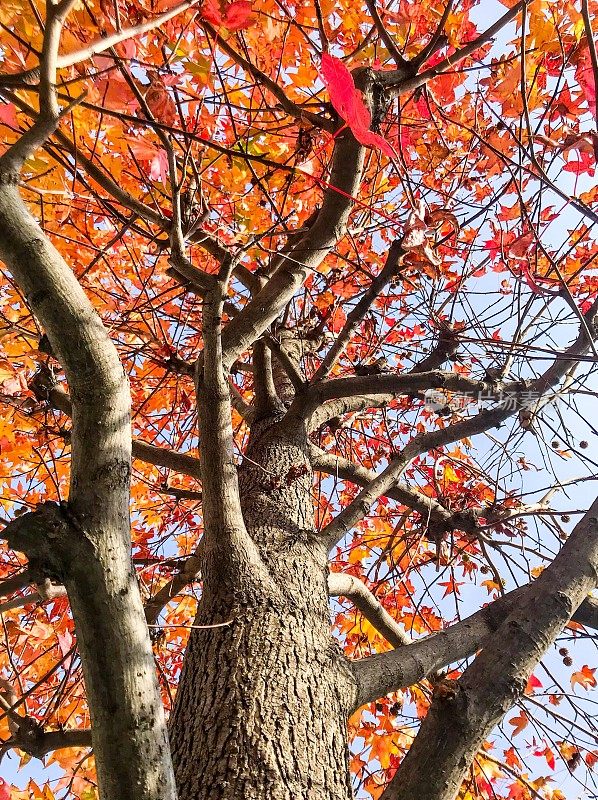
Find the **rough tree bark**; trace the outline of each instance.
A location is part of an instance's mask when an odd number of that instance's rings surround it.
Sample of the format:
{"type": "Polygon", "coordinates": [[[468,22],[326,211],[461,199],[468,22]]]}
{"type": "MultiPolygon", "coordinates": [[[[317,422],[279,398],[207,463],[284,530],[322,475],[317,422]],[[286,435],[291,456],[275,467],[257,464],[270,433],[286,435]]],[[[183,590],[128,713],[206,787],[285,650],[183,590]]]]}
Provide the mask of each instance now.
{"type": "Polygon", "coordinates": [[[351,668],[331,637],[328,605],[327,550],[315,530],[311,492],[313,476],[307,427],[285,427],[283,403],[278,399],[266,349],[257,360],[267,366],[256,390],[260,412],[252,422],[250,441],[238,472],[233,461],[229,392],[222,356],[221,315],[225,281],[218,294],[207,297],[203,308],[204,358],[198,366],[197,382],[204,518],[203,589],[197,619],[189,641],[181,681],[170,723],[172,752],[180,798],[271,798],[275,800],[324,797],[350,798],[351,792],[346,758],[347,742],[346,720],[356,693],[351,668]]]}
{"type": "Polygon", "coordinates": [[[315,534],[311,494],[312,472],[305,435],[289,436],[280,431],[275,420],[263,420],[255,425],[252,441],[240,470],[239,483],[244,519],[268,575],[257,584],[252,575],[238,574],[234,581],[224,581],[209,569],[204,579],[203,592],[196,625],[225,623],[224,627],[192,631],[171,726],[172,751],[180,797],[236,800],[266,797],[279,800],[352,797],[347,768],[347,719],[355,698],[355,682],[346,660],[331,636],[327,584],[327,552],[315,534]]]}

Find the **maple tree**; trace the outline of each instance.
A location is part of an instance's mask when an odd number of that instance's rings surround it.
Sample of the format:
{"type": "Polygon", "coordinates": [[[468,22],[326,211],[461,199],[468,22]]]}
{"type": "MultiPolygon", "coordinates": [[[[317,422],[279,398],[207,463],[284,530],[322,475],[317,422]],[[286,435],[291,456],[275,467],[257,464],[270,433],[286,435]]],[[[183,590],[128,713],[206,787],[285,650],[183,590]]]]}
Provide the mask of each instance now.
{"type": "Polygon", "coordinates": [[[3,476],[0,564],[0,756],[57,766],[62,777],[17,788],[0,779],[0,797],[159,800],[343,798],[565,798],[568,781],[590,781],[598,753],[588,700],[597,683],[590,646],[598,626],[598,501],[584,501],[596,476],[589,439],[597,434],[589,408],[598,353],[597,190],[592,183],[598,152],[594,0],[378,2],[263,0],[3,0],[0,6],[0,258],[5,268],[0,306],[0,442],[3,476]]]}

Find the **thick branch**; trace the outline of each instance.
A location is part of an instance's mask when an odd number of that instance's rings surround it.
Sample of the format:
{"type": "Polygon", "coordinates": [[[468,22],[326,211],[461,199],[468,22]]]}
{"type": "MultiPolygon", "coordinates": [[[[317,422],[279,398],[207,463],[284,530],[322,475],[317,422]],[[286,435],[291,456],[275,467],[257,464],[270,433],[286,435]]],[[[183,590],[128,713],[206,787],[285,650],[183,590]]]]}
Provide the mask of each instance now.
{"type": "Polygon", "coordinates": [[[264,340],[260,339],[253,346],[253,362],[254,370],[253,377],[255,420],[269,417],[282,409],[282,404],[277,395],[276,389],[273,378],[272,365],[272,351],[264,340]]]}
{"type": "Polygon", "coordinates": [[[592,597],[588,597],[577,610],[573,616],[574,621],[590,629],[598,630],[598,599],[592,597]]]}
{"type": "MultiPolygon", "coordinates": [[[[130,548],[122,533],[106,526],[100,536],[86,519],[74,515],[69,506],[46,503],[33,512],[22,515],[9,524],[2,533],[12,548],[28,555],[30,575],[39,585],[45,577],[66,586],[76,627],[79,652],[82,657],[87,696],[92,718],[94,751],[101,783],[101,797],[114,797],[103,793],[116,785],[124,796],[147,800],[176,797],[169,773],[169,756],[160,700],[156,691],[154,665],[145,625],[136,579],[130,559],[130,548]],[[126,779],[132,782],[125,793],[126,779]],[[132,757],[138,758],[136,763],[129,763],[132,757]]],[[[102,498],[103,504],[110,507],[107,496],[102,498]]]]}
{"type": "Polygon", "coordinates": [[[456,353],[458,345],[458,335],[454,330],[447,326],[440,329],[437,343],[431,350],[428,355],[415,364],[411,371],[413,373],[418,373],[432,371],[439,369],[446,361],[449,358],[456,353]]]}
{"type": "MultiPolygon", "coordinates": [[[[494,504],[453,511],[446,508],[433,498],[404,483],[399,482],[389,488],[384,496],[397,501],[418,513],[420,517],[437,531],[449,531],[460,530],[484,541],[488,525],[500,524],[516,517],[550,512],[547,497],[537,503],[506,508],[498,508],[494,504]],[[481,517],[486,520],[485,526],[480,523],[481,517]]],[[[313,445],[311,445],[311,462],[314,470],[327,474],[363,487],[367,486],[377,477],[375,472],[344,457],[329,453],[313,445]]]]}
{"type": "MultiPolygon", "coordinates": [[[[518,607],[535,584],[529,584],[502,596],[469,617],[440,632],[410,643],[390,652],[376,655],[353,662],[353,668],[358,684],[356,708],[396,690],[410,686],[433,674],[438,670],[473,655],[479,650],[495,641],[495,635],[506,618],[518,607]]],[[[588,596],[571,616],[572,620],[594,630],[598,630],[598,601],[588,596]]],[[[371,623],[382,632],[376,623],[371,623]]]]}
{"type": "Polygon", "coordinates": [[[486,639],[482,651],[449,692],[436,696],[417,737],[396,775],[382,796],[386,800],[401,800],[423,795],[430,800],[453,800],[477,751],[491,731],[522,693],[533,670],[598,581],[598,500],[596,500],[554,560],[517,600],[492,637],[486,639]],[[426,764],[425,774],[421,769],[422,762],[426,764]]]}
{"type": "Polygon", "coordinates": [[[36,604],[52,600],[58,597],[64,596],[66,593],[64,586],[54,584],[47,578],[37,586],[37,591],[13,598],[0,604],[0,613],[1,613],[30,604],[36,604]]]}
{"type": "Polygon", "coordinates": [[[0,749],[5,750],[12,748],[20,750],[36,758],[42,759],[43,757],[56,750],[68,748],[92,748],[92,729],[44,730],[40,727],[30,731],[18,731],[9,739],[0,743],[0,749]]]}
{"type": "Polygon", "coordinates": [[[145,604],[145,614],[148,625],[155,625],[164,607],[186,587],[190,583],[198,578],[201,566],[201,551],[199,547],[195,553],[186,559],[182,568],[177,574],[154,595],[147,600],[145,604]]]}
{"type": "MultiPolygon", "coordinates": [[[[430,372],[384,373],[333,379],[314,384],[296,399],[288,414],[307,419],[324,403],[328,403],[327,412],[334,412],[336,408],[331,400],[381,395],[386,402],[402,394],[412,394],[430,389],[439,389],[466,394],[473,397],[493,389],[492,384],[471,379],[454,372],[444,372],[439,369],[430,372]]],[[[521,385],[514,383],[504,387],[505,392],[515,392],[521,385]]],[[[339,408],[346,412],[346,404],[339,404],[339,408]]]]}
{"type": "Polygon", "coordinates": [[[25,569],[12,576],[3,580],[0,584],[0,597],[6,597],[13,593],[22,589],[29,585],[31,582],[31,577],[28,570],[25,569]]]}
{"type": "MultiPolygon", "coordinates": [[[[330,419],[370,408],[377,408],[385,406],[394,399],[394,395],[389,394],[365,395],[356,394],[328,401],[319,406],[312,414],[309,423],[310,430],[316,430],[330,419]]],[[[458,340],[455,334],[450,328],[441,330],[438,341],[429,354],[419,362],[415,364],[408,374],[437,371],[457,349],[458,340]]],[[[306,401],[303,397],[296,407],[301,408],[306,401]]]]}
{"type": "MultiPolygon", "coordinates": [[[[197,364],[196,386],[201,455],[202,494],[204,525],[204,578],[208,581],[235,580],[238,570],[246,570],[249,564],[253,581],[269,581],[258,551],[247,531],[241,510],[236,463],[235,465],[229,386],[223,362],[221,327],[222,308],[228,276],[225,272],[226,277],[219,279],[216,289],[208,294],[203,304],[202,327],[204,346],[203,357],[197,364]]],[[[226,269],[224,264],[221,273],[226,269]]]]}
{"type": "Polygon", "coordinates": [[[277,362],[284,372],[284,380],[281,381],[280,370],[278,373],[278,384],[284,383],[284,386],[277,385],[276,376],[276,366],[273,362],[273,377],[277,392],[283,402],[289,402],[288,398],[292,398],[295,394],[303,391],[305,387],[305,380],[300,367],[299,363],[295,361],[287,349],[288,339],[284,338],[280,341],[271,336],[265,336],[264,340],[266,344],[274,354],[277,362]]]}
{"type": "Polygon", "coordinates": [[[489,635],[494,633],[514,605],[521,589],[504,596],[462,621],[455,624],[443,631],[431,635],[390,652],[376,655],[353,662],[353,669],[358,685],[355,708],[392,692],[413,685],[445,666],[472,655],[481,648],[489,635]]]}
{"type": "Polygon", "coordinates": [[[93,742],[101,799],[126,796],[134,800],[169,800],[176,796],[163,710],[130,549],[129,491],[131,462],[130,398],[128,383],[116,351],[102,322],[70,269],[25,206],[18,191],[19,173],[24,160],[51,135],[61,116],[55,94],[57,53],[61,28],[74,0],[48,1],[40,79],[40,113],[36,122],[0,159],[0,256],[10,270],[29,306],[44,327],[52,349],[65,370],[71,395],[73,427],[69,503],[63,510],[50,505],[18,518],[4,530],[12,545],[26,553],[37,582],[49,577],[66,586],[74,619],[93,728],[93,742]]]}

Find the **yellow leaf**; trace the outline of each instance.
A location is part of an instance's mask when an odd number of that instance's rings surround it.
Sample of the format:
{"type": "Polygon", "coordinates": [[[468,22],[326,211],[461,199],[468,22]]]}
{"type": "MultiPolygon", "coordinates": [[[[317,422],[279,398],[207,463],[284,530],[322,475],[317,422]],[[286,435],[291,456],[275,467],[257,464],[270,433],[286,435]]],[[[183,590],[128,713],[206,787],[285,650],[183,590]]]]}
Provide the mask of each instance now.
{"type": "Polygon", "coordinates": [[[444,479],[449,482],[454,483],[458,483],[462,480],[457,474],[453,467],[449,464],[447,464],[444,469],[444,479]]]}
{"type": "Polygon", "coordinates": [[[0,383],[10,378],[14,377],[15,371],[7,360],[0,360],[0,383]]]}

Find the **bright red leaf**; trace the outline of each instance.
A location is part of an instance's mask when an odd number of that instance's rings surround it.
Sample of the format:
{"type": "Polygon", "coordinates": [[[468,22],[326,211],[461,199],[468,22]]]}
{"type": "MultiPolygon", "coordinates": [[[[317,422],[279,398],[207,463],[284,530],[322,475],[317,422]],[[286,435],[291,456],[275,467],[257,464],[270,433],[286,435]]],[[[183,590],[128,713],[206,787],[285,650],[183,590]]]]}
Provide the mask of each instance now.
{"type": "Polygon", "coordinates": [[[596,119],[596,87],[593,68],[589,50],[587,44],[578,59],[575,75],[576,79],[583,91],[590,110],[596,119]]]}
{"type": "Polygon", "coordinates": [[[355,137],[361,144],[378,149],[392,159],[396,158],[396,152],[389,142],[380,135],[370,130],[371,120],[371,114],[364,101],[362,94],[355,86],[354,80],[350,72],[340,59],[327,53],[323,53],[321,63],[321,74],[330,96],[331,103],[339,115],[347,124],[355,137]]]}
{"type": "Polygon", "coordinates": [[[223,27],[231,31],[236,31],[246,28],[251,24],[252,10],[251,2],[247,0],[237,0],[229,4],[215,0],[207,0],[202,7],[202,17],[218,27],[223,27]]]}
{"type": "Polygon", "coordinates": [[[10,103],[4,103],[0,105],[0,125],[7,125],[11,127],[17,127],[17,122],[16,113],[14,104],[10,103]]]}
{"type": "Polygon", "coordinates": [[[533,674],[532,674],[528,680],[525,692],[530,695],[536,689],[542,688],[542,684],[540,680],[533,674]]]}

